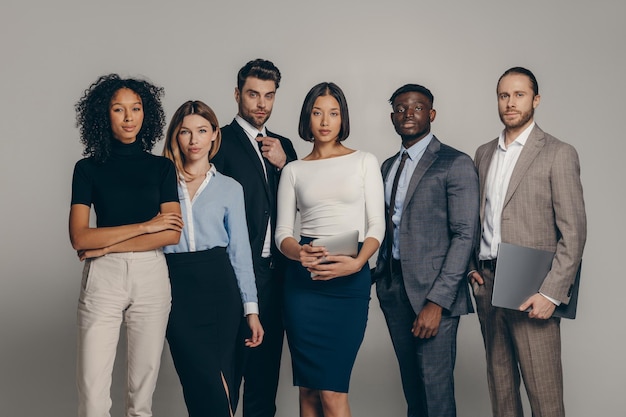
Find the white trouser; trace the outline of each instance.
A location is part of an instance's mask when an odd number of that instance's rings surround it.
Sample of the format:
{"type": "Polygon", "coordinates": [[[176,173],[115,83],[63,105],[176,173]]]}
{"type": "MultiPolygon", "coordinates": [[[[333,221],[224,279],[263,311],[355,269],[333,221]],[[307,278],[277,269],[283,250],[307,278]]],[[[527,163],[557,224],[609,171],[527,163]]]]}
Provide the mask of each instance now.
{"type": "Polygon", "coordinates": [[[164,339],[171,303],[171,296],[167,265],[162,250],[140,252],[116,253],[86,261],[84,269],[78,306],[77,381],[79,405],[78,417],[110,417],[111,400],[110,393],[112,373],[122,320],[126,321],[127,335],[127,382],[126,417],[151,416],[152,396],[156,385],[164,339]]]}

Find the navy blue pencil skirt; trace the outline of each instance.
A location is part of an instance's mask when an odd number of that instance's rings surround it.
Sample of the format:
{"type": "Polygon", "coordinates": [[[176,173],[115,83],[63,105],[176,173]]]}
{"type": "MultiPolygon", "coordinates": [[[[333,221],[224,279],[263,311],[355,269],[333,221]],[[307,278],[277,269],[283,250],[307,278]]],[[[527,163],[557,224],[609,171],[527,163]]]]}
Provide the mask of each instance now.
{"type": "MultiPolygon", "coordinates": [[[[319,390],[324,390],[347,393],[352,369],[365,332],[369,308],[371,277],[368,264],[355,274],[326,281],[316,281],[311,279],[310,273],[298,261],[290,261],[287,267],[284,296],[285,325],[292,361],[294,385],[319,390]]],[[[311,238],[302,238],[301,243],[308,243],[311,238]]]]}

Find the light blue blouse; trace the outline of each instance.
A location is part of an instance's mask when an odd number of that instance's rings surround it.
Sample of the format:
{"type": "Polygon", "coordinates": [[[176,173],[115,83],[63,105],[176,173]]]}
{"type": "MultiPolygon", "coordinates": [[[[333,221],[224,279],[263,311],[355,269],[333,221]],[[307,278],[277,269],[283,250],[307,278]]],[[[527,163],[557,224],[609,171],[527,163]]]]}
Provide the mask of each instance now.
{"type": "Polygon", "coordinates": [[[178,190],[183,220],[185,224],[178,244],[164,247],[164,253],[176,253],[201,251],[217,247],[226,247],[230,261],[235,273],[244,307],[244,314],[258,314],[258,303],[256,286],[246,220],[243,190],[240,184],[233,179],[217,172],[213,164],[205,179],[191,201],[184,179],[179,179],[178,184],[178,190]]]}

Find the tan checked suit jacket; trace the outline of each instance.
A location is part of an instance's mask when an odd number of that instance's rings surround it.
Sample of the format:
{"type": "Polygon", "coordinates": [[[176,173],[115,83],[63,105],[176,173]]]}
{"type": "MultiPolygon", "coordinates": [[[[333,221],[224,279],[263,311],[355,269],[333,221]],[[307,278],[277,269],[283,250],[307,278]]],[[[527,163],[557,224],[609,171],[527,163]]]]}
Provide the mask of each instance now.
{"type": "MultiPolygon", "coordinates": [[[[567,304],[570,298],[573,281],[580,263],[586,238],[586,217],[580,178],[580,166],[576,150],[571,146],[542,131],[539,127],[534,126],[516,164],[510,180],[504,202],[501,226],[502,242],[556,252],[552,267],[540,289],[541,293],[567,304]]],[[[485,202],[485,185],[490,164],[498,142],[498,138],[478,148],[475,157],[475,163],[479,173],[481,201],[480,216],[483,225],[485,202]]]]}

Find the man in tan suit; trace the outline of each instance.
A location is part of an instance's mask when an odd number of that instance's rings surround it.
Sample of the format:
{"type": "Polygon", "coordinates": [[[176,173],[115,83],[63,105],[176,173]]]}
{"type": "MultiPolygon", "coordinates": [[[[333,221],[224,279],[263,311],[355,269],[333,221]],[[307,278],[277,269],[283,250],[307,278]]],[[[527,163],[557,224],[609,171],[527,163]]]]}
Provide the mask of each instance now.
{"type": "Polygon", "coordinates": [[[471,262],[469,278],[473,288],[486,351],[488,382],[493,414],[498,417],[522,417],[523,413],[519,389],[521,373],[534,416],[561,417],[565,415],[563,400],[563,381],[561,363],[560,318],[551,316],[558,305],[569,302],[574,279],[580,264],[586,236],[586,218],[582,190],[578,155],[573,147],[542,131],[534,122],[534,111],[540,101],[537,80],[530,70],[519,67],[508,69],[500,78],[497,87],[498,110],[504,129],[499,137],[478,148],[474,159],[479,174],[481,201],[481,234],[477,258],[471,262]],[[520,306],[519,311],[492,307],[491,300],[498,247],[501,242],[556,252],[552,266],[539,291],[520,306]]]}

